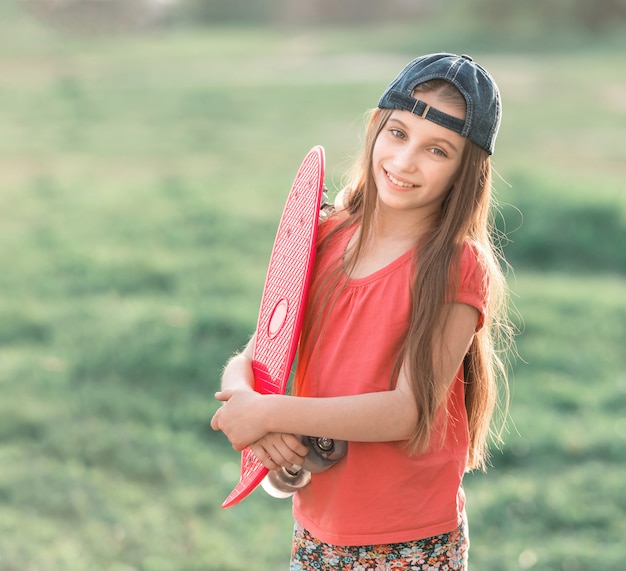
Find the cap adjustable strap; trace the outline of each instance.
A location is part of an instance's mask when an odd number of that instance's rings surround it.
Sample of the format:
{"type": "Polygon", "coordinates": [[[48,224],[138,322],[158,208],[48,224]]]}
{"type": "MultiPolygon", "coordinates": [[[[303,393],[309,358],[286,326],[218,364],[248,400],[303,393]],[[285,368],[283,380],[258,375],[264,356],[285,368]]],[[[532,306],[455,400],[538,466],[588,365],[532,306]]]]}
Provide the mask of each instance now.
{"type": "Polygon", "coordinates": [[[425,102],[397,91],[391,91],[388,95],[387,101],[390,103],[390,108],[408,111],[424,119],[426,119],[460,134],[462,134],[465,125],[465,121],[436,109],[425,102]]]}

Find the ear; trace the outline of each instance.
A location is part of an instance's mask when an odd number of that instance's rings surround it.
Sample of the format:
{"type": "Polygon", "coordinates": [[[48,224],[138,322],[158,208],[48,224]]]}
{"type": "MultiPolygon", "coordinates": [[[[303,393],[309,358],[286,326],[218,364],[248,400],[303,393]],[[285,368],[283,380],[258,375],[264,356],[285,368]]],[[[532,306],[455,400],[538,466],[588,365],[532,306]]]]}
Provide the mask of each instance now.
{"type": "Polygon", "coordinates": [[[372,125],[378,121],[380,114],[382,110],[381,109],[377,107],[372,110],[371,113],[368,123],[368,128],[372,125]]]}

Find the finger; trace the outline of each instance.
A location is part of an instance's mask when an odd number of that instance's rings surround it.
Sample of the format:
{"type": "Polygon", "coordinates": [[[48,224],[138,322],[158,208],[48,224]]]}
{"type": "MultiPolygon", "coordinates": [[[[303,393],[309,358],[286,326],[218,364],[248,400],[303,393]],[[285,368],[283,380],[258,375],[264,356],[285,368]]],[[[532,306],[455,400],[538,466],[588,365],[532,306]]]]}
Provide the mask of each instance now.
{"type": "Polygon", "coordinates": [[[300,469],[304,463],[305,457],[295,453],[289,448],[284,445],[281,440],[281,443],[269,448],[266,445],[266,450],[268,450],[274,462],[289,470],[296,471],[300,469]]]}
{"type": "Polygon", "coordinates": [[[216,431],[220,430],[219,417],[219,415],[220,411],[218,410],[213,416],[210,423],[211,428],[216,431]]]}
{"type": "Polygon", "coordinates": [[[290,469],[294,466],[303,466],[305,457],[297,454],[288,448],[282,448],[279,452],[277,449],[277,452],[271,451],[271,454],[275,461],[285,467],[290,469]],[[280,451],[280,458],[278,455],[280,451]]]}
{"type": "Polygon", "coordinates": [[[290,448],[300,459],[304,460],[304,457],[308,454],[309,450],[308,446],[301,441],[299,437],[291,434],[286,434],[282,434],[282,439],[286,446],[290,448]]]}
{"type": "Polygon", "coordinates": [[[282,450],[274,446],[267,446],[266,444],[265,449],[269,456],[271,457],[272,461],[280,467],[289,467],[293,464],[290,460],[286,458],[282,450]]]}
{"type": "Polygon", "coordinates": [[[219,401],[223,402],[227,402],[232,396],[232,391],[228,390],[223,390],[215,393],[215,398],[219,401]]]}
{"type": "Polygon", "coordinates": [[[277,463],[273,457],[263,446],[256,444],[252,444],[250,447],[254,454],[264,467],[268,468],[270,470],[277,470],[281,468],[281,465],[277,463]]]}

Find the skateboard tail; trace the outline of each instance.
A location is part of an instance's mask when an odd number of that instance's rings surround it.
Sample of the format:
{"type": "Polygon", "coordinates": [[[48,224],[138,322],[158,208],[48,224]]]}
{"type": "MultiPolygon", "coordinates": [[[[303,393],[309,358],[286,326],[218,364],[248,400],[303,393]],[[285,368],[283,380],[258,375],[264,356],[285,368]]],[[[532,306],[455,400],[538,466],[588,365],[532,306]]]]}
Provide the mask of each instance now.
{"type": "Polygon", "coordinates": [[[242,475],[238,484],[224,501],[221,507],[224,509],[231,507],[237,504],[247,497],[261,482],[265,477],[269,471],[256,458],[251,449],[247,448],[242,452],[241,467],[241,473],[242,475]]]}

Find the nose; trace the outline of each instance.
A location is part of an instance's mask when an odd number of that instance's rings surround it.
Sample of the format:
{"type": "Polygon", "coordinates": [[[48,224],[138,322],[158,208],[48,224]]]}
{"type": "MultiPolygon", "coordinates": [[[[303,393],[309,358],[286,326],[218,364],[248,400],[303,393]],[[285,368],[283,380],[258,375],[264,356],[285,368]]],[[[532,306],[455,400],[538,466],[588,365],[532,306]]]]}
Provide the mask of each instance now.
{"type": "Polygon", "coordinates": [[[402,172],[412,173],[418,170],[418,161],[417,159],[418,155],[414,148],[410,145],[406,145],[398,149],[393,158],[393,166],[402,172]]]}

